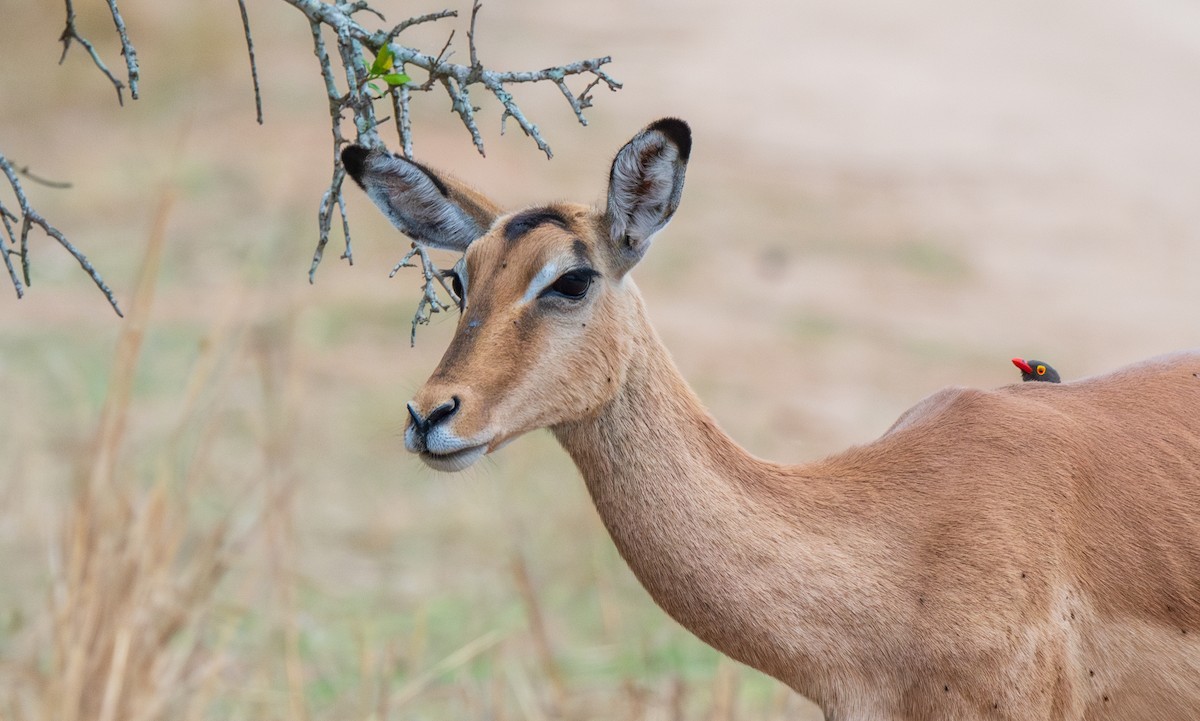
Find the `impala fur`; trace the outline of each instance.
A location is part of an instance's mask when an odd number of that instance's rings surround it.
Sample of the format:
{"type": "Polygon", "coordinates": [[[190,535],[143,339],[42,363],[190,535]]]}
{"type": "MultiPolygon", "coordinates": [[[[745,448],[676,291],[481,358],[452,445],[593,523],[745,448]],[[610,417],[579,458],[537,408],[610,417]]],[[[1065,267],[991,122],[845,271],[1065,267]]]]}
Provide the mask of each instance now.
{"type": "Polygon", "coordinates": [[[785,682],[838,721],[965,720],[1139,721],[1200,719],[1200,354],[1186,353],[1151,360],[1107,375],[1067,384],[1017,384],[994,390],[946,389],[921,402],[877,440],[815,463],[788,467],[753,457],[723,433],[682,378],[648,320],[638,289],[627,274],[678,207],[692,139],[684,122],[666,118],[650,125],[620,150],[613,163],[605,208],[560,203],[503,215],[452,179],[378,151],[350,150],[349,170],[402,229],[420,228],[422,242],[455,246],[473,232],[459,276],[467,297],[457,331],[439,366],[410,405],[406,445],[437,470],[458,470],[527,431],[548,426],[574,460],[618,549],[661,608],[710,645],[785,682]]]}

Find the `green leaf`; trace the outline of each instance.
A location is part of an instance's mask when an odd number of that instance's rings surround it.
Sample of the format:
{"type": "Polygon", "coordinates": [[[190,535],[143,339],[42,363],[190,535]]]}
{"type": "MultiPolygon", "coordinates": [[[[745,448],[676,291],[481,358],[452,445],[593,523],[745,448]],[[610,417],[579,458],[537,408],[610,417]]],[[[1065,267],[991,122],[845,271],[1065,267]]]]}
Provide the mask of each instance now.
{"type": "Polygon", "coordinates": [[[385,44],[380,49],[370,69],[370,74],[374,76],[382,75],[392,68],[394,56],[390,46],[385,44]]]}
{"type": "Polygon", "coordinates": [[[388,83],[389,86],[401,86],[409,82],[410,80],[409,76],[403,73],[392,73],[383,76],[383,80],[388,83]]]}
{"type": "Polygon", "coordinates": [[[382,96],[383,93],[380,87],[376,83],[370,82],[372,83],[368,83],[368,87],[375,91],[378,95],[382,96]]]}

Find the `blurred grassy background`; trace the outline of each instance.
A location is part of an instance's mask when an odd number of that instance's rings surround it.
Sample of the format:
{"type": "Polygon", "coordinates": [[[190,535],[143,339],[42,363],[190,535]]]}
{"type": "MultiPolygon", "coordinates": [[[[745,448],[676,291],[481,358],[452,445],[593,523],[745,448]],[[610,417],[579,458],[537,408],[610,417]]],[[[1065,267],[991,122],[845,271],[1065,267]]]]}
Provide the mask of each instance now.
{"type": "MultiPolygon", "coordinates": [[[[304,19],[276,0],[251,1],[267,125],[257,126],[236,3],[125,1],[124,12],[143,65],[142,98],[123,107],[77,46],[59,67],[60,2],[5,3],[0,31],[0,146],[12,160],[75,186],[66,192],[26,184],[35,206],[87,252],[131,313],[119,322],[69,256],[39,237],[33,247],[33,285],[24,301],[0,291],[0,718],[809,719],[813,710],[771,680],[720,658],[662,615],[613,551],[570,462],[544,432],[519,441],[463,476],[437,477],[402,451],[403,404],[436,363],[455,319],[440,316],[407,347],[416,286],[411,275],[386,276],[407,245],[354,188],[348,193],[358,261],[348,268],[331,253],[308,286],[316,206],[330,173],[326,109],[304,19]]],[[[560,198],[600,200],[611,153],[649,119],[672,113],[691,122],[697,141],[682,211],[635,274],[658,326],[684,372],[729,431],[757,454],[800,462],[876,436],[909,405],[945,384],[995,386],[1017,380],[1013,354],[1049,359],[1069,380],[1196,342],[1200,257],[1200,11],[1184,0],[1004,3],[761,0],[751,5],[653,0],[590,4],[548,1],[488,4],[480,18],[480,55],[495,67],[532,68],[611,52],[623,92],[598,92],[590,128],[578,128],[554,87],[521,89],[519,97],[557,152],[549,163],[520,134],[497,135],[497,107],[480,96],[489,158],[480,159],[438,95],[416,106],[417,157],[472,181],[508,206],[560,198]]],[[[121,63],[102,3],[77,2],[82,28],[116,71],[121,63]]],[[[414,31],[408,42],[436,51],[456,21],[414,31]]],[[[390,20],[444,7],[379,0],[390,20]]]]}

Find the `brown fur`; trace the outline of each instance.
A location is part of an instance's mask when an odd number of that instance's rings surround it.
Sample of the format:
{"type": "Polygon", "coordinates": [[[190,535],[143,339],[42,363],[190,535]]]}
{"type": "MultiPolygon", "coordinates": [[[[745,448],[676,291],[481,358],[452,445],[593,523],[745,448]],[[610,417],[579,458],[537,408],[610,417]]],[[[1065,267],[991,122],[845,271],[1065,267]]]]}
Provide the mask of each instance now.
{"type": "Polygon", "coordinates": [[[468,303],[446,356],[413,403],[424,414],[457,395],[463,403],[452,421],[454,433],[496,447],[529,430],[549,426],[577,464],[615,545],[656,601],[675,619],[720,651],[776,677],[820,705],[830,719],[857,721],[952,719],[1132,721],[1200,719],[1200,354],[1175,354],[1073,384],[1016,384],[992,391],[948,388],[915,406],[878,440],[808,465],[786,466],[754,458],[723,433],[682,379],[653,329],[600,210],[559,203],[570,228],[541,223],[515,243],[504,241],[501,222],[468,249],[468,303]],[[600,275],[585,300],[571,307],[521,300],[538,271],[582,242],[600,275]]]}

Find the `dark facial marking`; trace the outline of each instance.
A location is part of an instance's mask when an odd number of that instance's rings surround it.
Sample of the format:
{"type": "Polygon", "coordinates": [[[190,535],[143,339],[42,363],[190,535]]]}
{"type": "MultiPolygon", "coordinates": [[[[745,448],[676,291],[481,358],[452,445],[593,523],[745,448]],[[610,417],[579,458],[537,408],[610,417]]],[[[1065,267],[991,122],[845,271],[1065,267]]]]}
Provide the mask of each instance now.
{"type": "Polygon", "coordinates": [[[524,234],[545,223],[550,223],[566,230],[570,230],[568,222],[558,211],[548,208],[536,208],[517,214],[508,221],[504,229],[504,236],[507,242],[512,242],[524,234]]]}
{"type": "Polygon", "coordinates": [[[587,246],[583,241],[578,238],[574,238],[572,245],[572,249],[573,253],[576,257],[577,262],[581,265],[590,265],[590,260],[587,246]]]}

